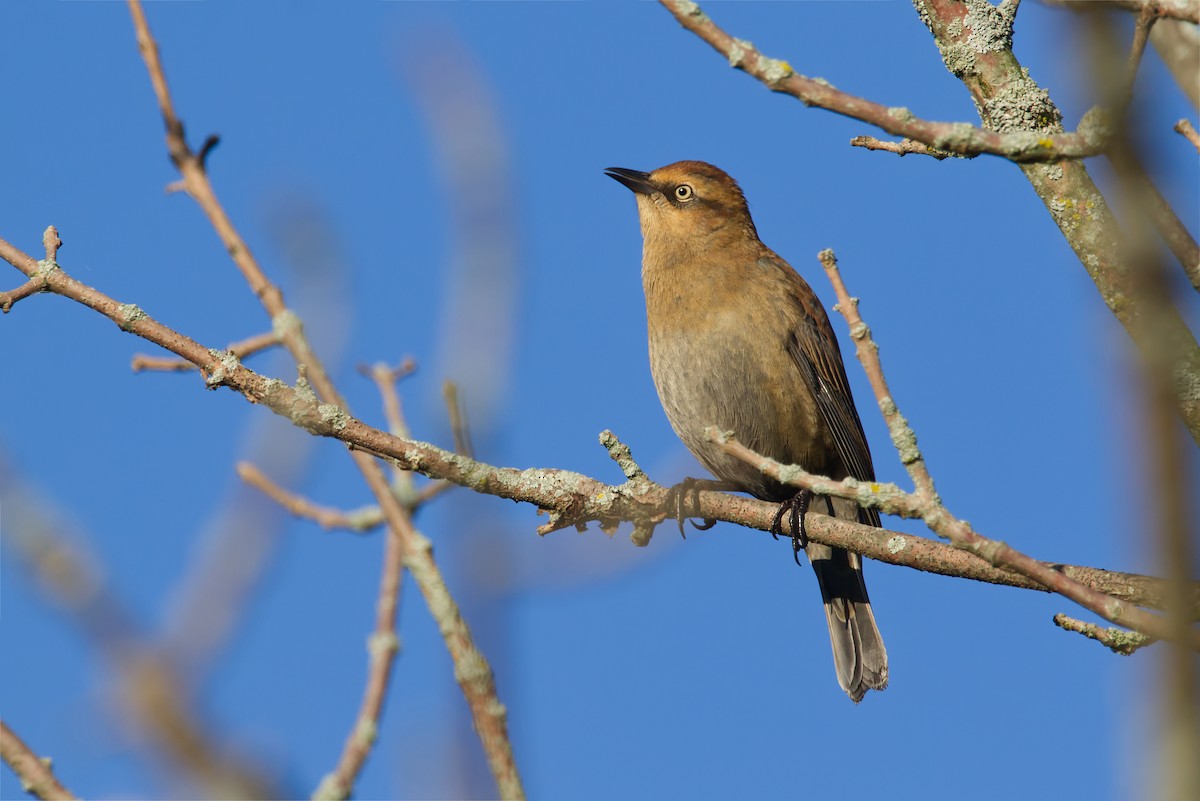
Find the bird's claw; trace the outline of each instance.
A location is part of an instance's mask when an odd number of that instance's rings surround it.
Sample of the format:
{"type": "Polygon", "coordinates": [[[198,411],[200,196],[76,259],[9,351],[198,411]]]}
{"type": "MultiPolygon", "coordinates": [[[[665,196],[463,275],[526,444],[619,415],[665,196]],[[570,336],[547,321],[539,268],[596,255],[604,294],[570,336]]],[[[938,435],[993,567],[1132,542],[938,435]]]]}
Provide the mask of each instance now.
{"type": "MultiPolygon", "coordinates": [[[[698,509],[700,484],[704,483],[702,479],[689,477],[684,479],[678,484],[668,489],[667,506],[674,508],[680,534],[686,540],[685,524],[694,516],[686,514],[685,507],[688,493],[692,495],[691,509],[698,509]]],[[[716,519],[703,518],[703,524],[692,521],[693,527],[702,531],[710,529],[715,525],[716,519]]]]}
{"type": "Polygon", "coordinates": [[[802,489],[792,498],[781,503],[774,517],[769,531],[776,540],[783,533],[781,523],[785,513],[791,513],[789,519],[794,559],[799,566],[800,562],[798,554],[802,548],[806,548],[809,540],[806,531],[805,516],[814,493],[807,489],[802,489]]]}

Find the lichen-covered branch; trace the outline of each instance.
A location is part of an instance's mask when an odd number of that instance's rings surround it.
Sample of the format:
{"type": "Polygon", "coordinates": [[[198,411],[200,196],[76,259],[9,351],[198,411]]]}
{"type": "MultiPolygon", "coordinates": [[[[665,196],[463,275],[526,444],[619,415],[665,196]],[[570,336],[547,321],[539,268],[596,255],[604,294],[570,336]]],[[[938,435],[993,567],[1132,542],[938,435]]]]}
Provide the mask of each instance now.
{"type": "MultiPolygon", "coordinates": [[[[1175,307],[1149,302],[1131,264],[1132,256],[1118,223],[1082,161],[1070,160],[1055,164],[1024,163],[1019,166],[1092,279],[1104,301],[1142,352],[1157,359],[1165,353],[1173,369],[1177,409],[1195,440],[1200,444],[1200,347],[1175,307]],[[1145,315],[1152,313],[1156,319],[1153,327],[1143,325],[1145,315]]],[[[931,32],[948,68],[968,89],[986,127],[1003,132],[1027,131],[1052,135],[1061,130],[1061,114],[1046,90],[1038,86],[1013,55],[1011,17],[984,0],[913,0],[917,10],[931,32]]]]}
{"type": "MultiPolygon", "coordinates": [[[[631,521],[642,535],[674,511],[667,508],[667,490],[650,482],[637,472],[623,484],[613,485],[570,471],[538,468],[522,470],[489,465],[427,443],[397,437],[362,423],[337,405],[321,403],[305,385],[291,386],[251,371],[229,354],[211,350],[167,327],[130,304],[123,304],[77,281],[56,264],[47,281],[47,290],[78,302],[106,316],[125,331],[152,342],[197,365],[208,388],[224,386],[268,408],[315,435],[337,439],[362,452],[374,454],[402,468],[491,495],[529,504],[550,513],[550,520],[538,529],[541,535],[569,526],[584,527],[593,521],[608,529],[620,522],[631,521]]],[[[1004,569],[996,568],[973,554],[933,540],[813,514],[808,519],[808,532],[813,541],[846,548],[883,562],[939,574],[1028,589],[1046,590],[1041,584],[1004,569]]],[[[1163,583],[1152,577],[1044,562],[1049,568],[1127,603],[1156,608],[1162,605],[1163,583]]],[[[693,514],[765,531],[770,529],[777,505],[718,492],[700,491],[693,514]]],[[[38,262],[0,238],[0,257],[27,273],[38,270],[38,262]]],[[[604,440],[628,476],[634,467],[607,434],[604,440]]],[[[1200,611],[1200,584],[1193,587],[1193,607],[1200,611]]]]}
{"type": "Polygon", "coordinates": [[[1155,640],[1140,633],[1113,627],[1105,628],[1058,613],[1053,618],[1054,624],[1065,630],[1075,632],[1100,643],[1119,655],[1130,655],[1141,648],[1153,644],[1155,640]]]}
{"type": "Polygon", "coordinates": [[[686,29],[694,33],[727,58],[730,65],[754,77],[773,91],[791,95],[805,103],[869,123],[893,135],[915,140],[937,150],[964,156],[987,154],[999,156],[1018,162],[1048,162],[1089,157],[1104,151],[1111,133],[1102,115],[1090,113],[1084,116],[1076,132],[1049,131],[988,129],[961,122],[940,122],[921,119],[906,108],[888,106],[840,91],[824,78],[810,78],[796,72],[789,62],[766,56],[746,40],[736,38],[723,30],[692,0],[659,0],[686,29]]]}

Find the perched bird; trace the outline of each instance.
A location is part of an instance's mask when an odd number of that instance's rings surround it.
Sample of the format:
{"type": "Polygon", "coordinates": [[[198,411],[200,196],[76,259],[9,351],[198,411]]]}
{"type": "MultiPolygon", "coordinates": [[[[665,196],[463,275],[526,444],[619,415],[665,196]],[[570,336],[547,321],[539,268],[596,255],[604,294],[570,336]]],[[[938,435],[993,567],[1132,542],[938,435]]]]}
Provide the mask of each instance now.
{"type": "MultiPolygon", "coordinates": [[[[795,549],[803,546],[816,574],[824,602],[839,685],[858,703],[868,689],[885,689],[888,679],[887,655],[865,589],[860,555],[805,540],[802,536],[803,513],[812,495],[778,483],[750,465],[726,454],[705,436],[707,426],[732,431],[742,443],[762,455],[837,479],[875,480],[871,456],[853,399],[837,341],[823,306],[805,280],[760,240],[738,183],[719,168],[700,161],[680,161],[649,173],[614,167],[605,172],[635,193],[644,243],[642,274],[647,310],[650,365],[660,400],[675,432],[696,457],[725,486],[780,504],[773,533],[779,533],[782,516],[790,510],[795,549]]],[[[813,498],[813,510],[843,519],[880,526],[878,513],[840,498],[813,498]]]]}

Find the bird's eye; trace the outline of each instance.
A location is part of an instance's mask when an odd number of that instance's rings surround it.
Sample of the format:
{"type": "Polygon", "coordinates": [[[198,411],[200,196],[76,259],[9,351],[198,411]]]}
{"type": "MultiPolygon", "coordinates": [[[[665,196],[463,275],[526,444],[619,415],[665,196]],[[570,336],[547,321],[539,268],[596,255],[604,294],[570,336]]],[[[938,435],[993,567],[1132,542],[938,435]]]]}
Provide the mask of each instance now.
{"type": "Polygon", "coordinates": [[[694,192],[691,186],[687,184],[681,184],[675,188],[675,196],[677,200],[685,202],[691,200],[694,196],[694,192]]]}

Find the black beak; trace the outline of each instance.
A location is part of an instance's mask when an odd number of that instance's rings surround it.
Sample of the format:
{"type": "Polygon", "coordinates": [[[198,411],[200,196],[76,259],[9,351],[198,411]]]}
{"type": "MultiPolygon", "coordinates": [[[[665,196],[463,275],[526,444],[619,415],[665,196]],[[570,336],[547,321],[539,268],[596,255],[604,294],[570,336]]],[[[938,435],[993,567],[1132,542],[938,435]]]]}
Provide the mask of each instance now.
{"type": "Polygon", "coordinates": [[[648,195],[659,193],[659,189],[650,182],[650,177],[649,173],[623,168],[606,168],[605,174],[621,183],[629,189],[637,193],[648,195]]]}

